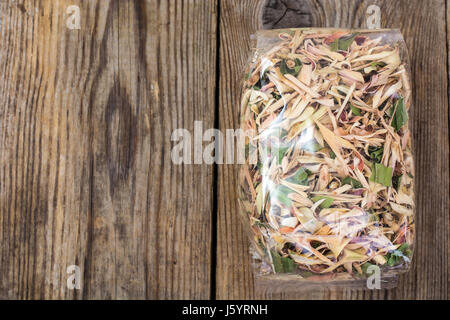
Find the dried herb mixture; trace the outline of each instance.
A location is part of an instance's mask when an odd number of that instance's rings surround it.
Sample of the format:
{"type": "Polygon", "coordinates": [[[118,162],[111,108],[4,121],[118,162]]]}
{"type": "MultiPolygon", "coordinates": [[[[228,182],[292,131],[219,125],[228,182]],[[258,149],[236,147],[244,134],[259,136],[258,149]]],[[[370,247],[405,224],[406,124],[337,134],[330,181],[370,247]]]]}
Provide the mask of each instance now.
{"type": "Polygon", "coordinates": [[[356,33],[344,30],[308,29],[280,30],[278,41],[254,59],[244,84],[241,106],[241,127],[247,132],[246,145],[247,164],[241,167],[241,193],[240,200],[247,222],[251,226],[255,247],[262,262],[262,273],[295,273],[302,277],[317,276],[322,279],[331,279],[340,276],[363,276],[370,264],[392,269],[408,266],[411,258],[414,230],[414,172],[410,131],[408,125],[411,94],[409,79],[398,45],[384,42],[382,37],[370,32],[356,33]]]}

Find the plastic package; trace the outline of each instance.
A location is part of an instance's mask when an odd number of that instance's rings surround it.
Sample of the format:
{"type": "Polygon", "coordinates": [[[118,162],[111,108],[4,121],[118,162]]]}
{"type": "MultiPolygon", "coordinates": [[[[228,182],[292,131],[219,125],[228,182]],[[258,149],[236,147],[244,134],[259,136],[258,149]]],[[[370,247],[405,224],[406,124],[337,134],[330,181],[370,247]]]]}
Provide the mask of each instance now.
{"type": "Polygon", "coordinates": [[[414,195],[414,168],[410,127],[408,123],[411,100],[407,51],[403,38],[398,30],[312,29],[261,30],[252,39],[257,41],[246,71],[241,102],[241,129],[245,132],[246,160],[240,171],[240,204],[243,221],[250,235],[253,264],[257,280],[274,287],[299,289],[313,285],[355,287],[365,286],[371,276],[379,274],[381,286],[385,288],[395,286],[397,275],[409,269],[413,252],[415,214],[414,195]]]}

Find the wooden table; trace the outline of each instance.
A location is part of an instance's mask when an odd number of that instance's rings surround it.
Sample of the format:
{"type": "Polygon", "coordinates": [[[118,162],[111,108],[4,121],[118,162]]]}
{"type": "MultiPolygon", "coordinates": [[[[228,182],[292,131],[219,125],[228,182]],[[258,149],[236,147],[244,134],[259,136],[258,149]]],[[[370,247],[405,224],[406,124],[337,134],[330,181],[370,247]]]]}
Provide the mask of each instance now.
{"type": "Polygon", "coordinates": [[[309,299],[444,299],[448,298],[449,200],[448,76],[447,51],[449,0],[374,0],[368,1],[334,0],[196,0],[150,1],[62,0],[56,1],[0,0],[0,299],[209,299],[278,298],[309,299]],[[222,130],[238,127],[239,81],[249,53],[249,35],[259,28],[320,26],[366,28],[366,9],[371,3],[381,7],[381,27],[402,29],[410,50],[415,104],[413,118],[418,190],[417,249],[411,273],[401,277],[398,289],[367,291],[325,289],[295,294],[255,291],[249,261],[247,240],[239,221],[236,200],[236,167],[229,165],[176,165],[170,159],[173,129],[182,127],[194,133],[194,120],[202,121],[203,129],[216,127],[222,130]],[[80,268],[80,289],[70,289],[66,284],[74,269],[66,269],[74,265],[80,268]]]}

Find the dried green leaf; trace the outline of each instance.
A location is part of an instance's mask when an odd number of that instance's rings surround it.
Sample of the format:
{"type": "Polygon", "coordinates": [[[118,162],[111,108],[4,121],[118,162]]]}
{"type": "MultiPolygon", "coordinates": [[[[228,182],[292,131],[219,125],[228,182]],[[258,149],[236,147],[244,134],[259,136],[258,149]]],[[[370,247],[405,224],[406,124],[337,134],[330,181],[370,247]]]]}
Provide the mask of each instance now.
{"type": "Polygon", "coordinates": [[[384,151],[384,146],[381,147],[377,147],[369,146],[368,151],[369,151],[369,155],[372,161],[376,163],[380,163],[381,162],[384,151]]]}
{"type": "Polygon", "coordinates": [[[376,165],[372,165],[372,174],[370,178],[370,181],[379,183],[389,188],[392,184],[392,174],[393,170],[389,167],[385,167],[385,166],[379,163],[374,164],[376,165]]]}
{"type": "Polygon", "coordinates": [[[374,264],[367,262],[365,263],[362,265],[361,264],[361,268],[364,274],[367,275],[372,275],[368,273],[368,269],[369,267],[374,265],[374,264]]]}
{"type": "Polygon", "coordinates": [[[308,174],[306,170],[304,168],[300,167],[297,171],[295,175],[287,179],[288,182],[291,182],[296,184],[308,186],[308,174]]]}
{"type": "Polygon", "coordinates": [[[289,149],[289,147],[280,147],[280,148],[276,150],[276,153],[278,164],[281,164],[283,159],[285,156],[285,155],[289,149]]]}
{"type": "Polygon", "coordinates": [[[312,200],[315,202],[317,202],[323,199],[326,199],[320,205],[321,208],[325,209],[330,207],[333,203],[333,198],[322,196],[317,196],[312,198],[312,200]]]}
{"type": "Polygon", "coordinates": [[[355,33],[348,37],[342,37],[338,39],[336,39],[332,44],[331,42],[330,49],[333,51],[339,51],[337,50],[343,51],[347,51],[355,39],[359,34],[360,33],[355,33]]]}
{"type": "Polygon", "coordinates": [[[347,177],[342,180],[342,184],[345,185],[347,184],[352,186],[352,188],[357,189],[363,188],[363,185],[357,180],[350,177],[347,177]]]}
{"type": "Polygon", "coordinates": [[[282,260],[281,262],[281,257],[276,251],[272,249],[270,251],[272,258],[273,266],[274,264],[275,273],[283,273],[284,268],[283,267],[282,260]]]}
{"type": "Polygon", "coordinates": [[[330,158],[334,160],[335,158],[336,160],[336,155],[331,149],[329,153],[330,158]]]}
{"type": "Polygon", "coordinates": [[[407,123],[408,119],[409,119],[408,114],[404,105],[404,100],[401,96],[397,101],[396,103],[395,110],[395,114],[393,115],[392,122],[392,126],[397,132],[407,123]]]}
{"type": "Polygon", "coordinates": [[[291,258],[285,257],[281,257],[280,254],[273,249],[271,250],[270,250],[274,267],[275,269],[275,273],[292,273],[295,269],[295,263],[291,258]]]}
{"type": "Polygon", "coordinates": [[[296,77],[299,73],[301,69],[302,65],[302,63],[297,57],[295,60],[295,65],[292,69],[288,67],[285,60],[282,60],[280,64],[280,71],[283,75],[288,74],[290,74],[296,77]]]}
{"type": "Polygon", "coordinates": [[[271,190],[271,197],[275,199],[276,199],[287,207],[289,208],[291,206],[292,202],[289,198],[288,196],[289,194],[295,192],[289,188],[285,186],[280,185],[278,186],[277,186],[271,190]]]}
{"type": "Polygon", "coordinates": [[[362,115],[361,111],[362,110],[356,107],[351,104],[350,105],[352,113],[356,116],[360,116],[362,115]]]}
{"type": "Polygon", "coordinates": [[[400,186],[401,182],[402,175],[398,176],[393,176],[392,180],[392,184],[394,188],[398,191],[400,186]]]}
{"type": "Polygon", "coordinates": [[[281,261],[283,268],[283,272],[286,273],[291,273],[294,271],[295,267],[295,263],[291,258],[283,257],[282,256],[281,261]]]}

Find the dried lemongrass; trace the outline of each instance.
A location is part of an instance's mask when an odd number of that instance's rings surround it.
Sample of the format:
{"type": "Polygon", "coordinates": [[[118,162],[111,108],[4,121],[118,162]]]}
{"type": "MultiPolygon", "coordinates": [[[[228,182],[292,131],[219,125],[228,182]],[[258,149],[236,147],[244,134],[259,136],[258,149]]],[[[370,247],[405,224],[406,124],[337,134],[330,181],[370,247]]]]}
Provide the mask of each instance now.
{"type": "Polygon", "coordinates": [[[411,103],[410,83],[398,44],[386,42],[374,32],[353,33],[346,30],[330,30],[300,29],[280,33],[278,43],[264,52],[260,52],[245,83],[241,103],[243,129],[252,129],[256,131],[248,141],[249,160],[256,156],[258,161],[243,165],[241,206],[249,219],[259,253],[274,273],[309,271],[313,274],[344,275],[353,276],[364,273],[367,265],[374,264],[385,267],[397,267],[407,265],[410,257],[414,228],[413,162],[408,124],[408,113],[411,103]]]}

